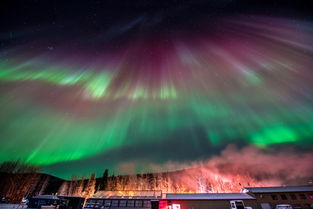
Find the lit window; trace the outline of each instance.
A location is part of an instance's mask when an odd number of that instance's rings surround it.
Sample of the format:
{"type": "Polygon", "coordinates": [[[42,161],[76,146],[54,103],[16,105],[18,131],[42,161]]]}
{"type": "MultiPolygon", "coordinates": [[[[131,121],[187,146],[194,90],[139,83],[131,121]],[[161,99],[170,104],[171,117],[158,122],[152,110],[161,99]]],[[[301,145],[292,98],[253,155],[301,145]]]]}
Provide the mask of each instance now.
{"type": "Polygon", "coordinates": [[[172,204],[172,209],[180,209],[180,204],[172,204]]]}

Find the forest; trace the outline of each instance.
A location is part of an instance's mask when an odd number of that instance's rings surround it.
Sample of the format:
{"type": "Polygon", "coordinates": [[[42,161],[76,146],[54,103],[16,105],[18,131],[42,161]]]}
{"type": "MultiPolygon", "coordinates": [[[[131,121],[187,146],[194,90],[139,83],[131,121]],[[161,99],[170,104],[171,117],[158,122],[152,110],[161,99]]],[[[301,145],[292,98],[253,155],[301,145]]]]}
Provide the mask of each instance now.
{"type": "Polygon", "coordinates": [[[38,167],[27,165],[18,162],[6,162],[1,164],[0,169],[0,196],[5,197],[12,202],[18,202],[25,198],[29,198],[36,195],[49,194],[64,196],[81,196],[87,198],[91,197],[98,193],[97,197],[103,197],[103,195],[117,194],[123,196],[132,196],[135,191],[160,191],[163,193],[199,193],[222,192],[239,192],[243,186],[263,186],[258,182],[249,176],[239,175],[219,175],[206,169],[196,168],[169,172],[155,173],[147,173],[128,175],[109,175],[108,169],[105,169],[102,176],[98,177],[93,173],[88,176],[84,175],[81,176],[73,175],[70,180],[65,180],[46,174],[40,173],[41,169],[38,167]]]}

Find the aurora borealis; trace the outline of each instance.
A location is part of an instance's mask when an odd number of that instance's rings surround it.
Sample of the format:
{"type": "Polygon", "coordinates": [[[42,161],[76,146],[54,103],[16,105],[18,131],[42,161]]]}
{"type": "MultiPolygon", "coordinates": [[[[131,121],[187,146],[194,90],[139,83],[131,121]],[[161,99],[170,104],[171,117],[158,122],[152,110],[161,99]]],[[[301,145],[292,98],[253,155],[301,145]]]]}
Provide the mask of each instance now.
{"type": "Polygon", "coordinates": [[[302,19],[256,14],[226,14],[202,19],[201,24],[191,27],[179,25],[170,30],[164,26],[162,13],[153,14],[145,13],[110,25],[97,32],[82,32],[72,37],[75,32],[52,32],[48,26],[41,26],[37,35],[30,35],[34,29],[26,28],[1,33],[0,39],[6,47],[0,48],[0,162],[16,160],[21,160],[31,164],[43,166],[45,171],[61,177],[68,177],[73,173],[79,173],[95,171],[101,173],[106,167],[118,173],[120,164],[130,161],[140,164],[137,170],[145,170],[145,166],[150,163],[161,164],[169,161],[184,162],[208,159],[213,155],[217,155],[231,143],[239,147],[253,146],[263,150],[294,149],[300,153],[313,151],[313,22],[302,19]],[[11,43],[12,36],[24,41],[11,43]]]}

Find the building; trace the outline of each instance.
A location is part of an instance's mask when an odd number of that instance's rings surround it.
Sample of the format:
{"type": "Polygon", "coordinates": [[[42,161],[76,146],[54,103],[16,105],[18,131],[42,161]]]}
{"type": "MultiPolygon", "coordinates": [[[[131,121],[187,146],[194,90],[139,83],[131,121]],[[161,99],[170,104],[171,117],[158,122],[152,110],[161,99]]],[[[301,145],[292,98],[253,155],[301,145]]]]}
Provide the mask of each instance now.
{"type": "Polygon", "coordinates": [[[85,204],[85,208],[92,208],[115,209],[135,209],[133,208],[140,209],[158,209],[158,203],[159,199],[162,199],[162,191],[155,191],[139,190],[137,191],[99,191],[94,194],[93,198],[89,198],[85,204]]]}
{"type": "Polygon", "coordinates": [[[142,197],[134,198],[111,197],[109,198],[89,198],[86,203],[84,208],[88,208],[115,209],[135,209],[133,208],[140,209],[158,209],[158,207],[152,207],[152,199],[142,197]]]}
{"type": "Polygon", "coordinates": [[[243,188],[241,193],[198,193],[170,194],[164,194],[160,191],[100,191],[95,194],[93,198],[88,199],[85,208],[114,209],[196,209],[239,209],[244,207],[250,207],[254,209],[275,209],[276,205],[283,204],[289,204],[295,209],[313,209],[313,186],[288,186],[284,187],[247,187],[243,188]],[[237,207],[237,203],[242,203],[242,204],[237,207]],[[235,200],[235,207],[232,205],[235,200]]]}
{"type": "Polygon", "coordinates": [[[255,198],[247,194],[243,193],[202,193],[200,194],[167,194],[165,199],[159,201],[159,209],[230,209],[231,204],[229,203],[233,200],[240,200],[244,202],[244,206],[249,206],[253,208],[257,208],[257,204],[255,198]]]}
{"type": "Polygon", "coordinates": [[[273,209],[278,204],[288,204],[292,205],[293,209],[309,209],[313,208],[313,186],[286,186],[284,187],[246,187],[242,189],[242,192],[253,196],[256,200],[261,209],[273,209]]]}
{"type": "Polygon", "coordinates": [[[149,196],[139,196],[138,191],[135,196],[103,196],[103,193],[96,193],[95,197],[88,199],[85,208],[92,208],[115,209],[179,209],[230,209],[230,201],[235,200],[242,200],[245,206],[249,206],[253,208],[257,207],[255,198],[247,194],[241,193],[212,193],[190,194],[168,194],[162,195],[159,193],[145,192],[141,194],[149,194],[149,196]],[[155,196],[151,194],[158,194],[155,196]]]}
{"type": "Polygon", "coordinates": [[[56,208],[63,209],[82,209],[84,204],[85,198],[81,197],[65,196],[45,195],[38,195],[29,199],[28,208],[36,209],[39,208],[43,208],[43,206],[55,206],[56,208]]]}

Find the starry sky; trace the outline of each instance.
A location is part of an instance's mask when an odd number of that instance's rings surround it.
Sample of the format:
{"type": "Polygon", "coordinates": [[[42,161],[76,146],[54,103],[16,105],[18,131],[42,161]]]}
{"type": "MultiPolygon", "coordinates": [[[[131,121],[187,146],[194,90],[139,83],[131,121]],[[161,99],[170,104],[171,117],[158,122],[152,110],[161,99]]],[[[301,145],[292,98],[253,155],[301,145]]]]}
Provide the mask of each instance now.
{"type": "Polygon", "coordinates": [[[1,1],[0,61],[0,162],[18,160],[43,167],[44,172],[68,179],[73,173],[79,174],[94,172],[101,174],[106,167],[115,173],[122,173],[119,166],[126,162],[134,163],[136,172],[149,171],[149,164],[182,163],[206,160],[219,155],[230,144],[239,148],[252,147],[265,151],[278,151],[291,149],[296,153],[313,153],[313,19],[310,13],[313,5],[311,1],[253,1],[240,0],[180,1],[176,0],[164,1],[66,1],[26,1],[1,1]]]}

